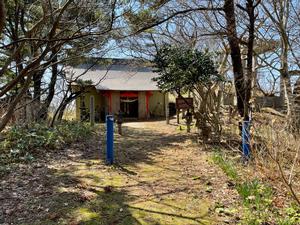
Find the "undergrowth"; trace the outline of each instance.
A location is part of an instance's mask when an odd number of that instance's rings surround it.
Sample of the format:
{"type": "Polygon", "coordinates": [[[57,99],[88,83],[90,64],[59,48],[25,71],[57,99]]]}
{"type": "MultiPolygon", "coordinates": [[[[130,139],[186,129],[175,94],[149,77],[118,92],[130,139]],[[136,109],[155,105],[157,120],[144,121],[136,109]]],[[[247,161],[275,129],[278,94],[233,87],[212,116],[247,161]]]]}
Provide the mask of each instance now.
{"type": "Polygon", "coordinates": [[[2,142],[1,140],[0,145],[0,166],[2,165],[18,162],[29,162],[33,160],[40,155],[44,155],[48,150],[53,149],[57,149],[62,147],[73,142],[77,142],[82,140],[90,136],[93,130],[88,124],[83,123],[79,122],[74,122],[66,121],[57,125],[53,128],[48,127],[44,124],[38,124],[36,123],[29,126],[13,126],[3,134],[2,142]]]}
{"type": "Polygon", "coordinates": [[[249,180],[244,180],[238,173],[235,166],[234,162],[229,159],[225,158],[222,154],[218,152],[213,155],[212,159],[214,163],[218,165],[229,178],[236,183],[235,187],[240,196],[242,202],[243,208],[243,216],[242,220],[240,224],[245,225],[257,225],[268,224],[289,225],[293,225],[300,224],[300,210],[298,206],[292,205],[288,208],[281,210],[277,209],[272,203],[274,195],[272,188],[268,185],[262,182],[257,179],[249,180]]]}
{"type": "Polygon", "coordinates": [[[224,172],[229,178],[236,181],[238,178],[238,174],[235,168],[234,167],[232,162],[227,160],[220,154],[214,154],[212,157],[212,159],[224,172]]]}

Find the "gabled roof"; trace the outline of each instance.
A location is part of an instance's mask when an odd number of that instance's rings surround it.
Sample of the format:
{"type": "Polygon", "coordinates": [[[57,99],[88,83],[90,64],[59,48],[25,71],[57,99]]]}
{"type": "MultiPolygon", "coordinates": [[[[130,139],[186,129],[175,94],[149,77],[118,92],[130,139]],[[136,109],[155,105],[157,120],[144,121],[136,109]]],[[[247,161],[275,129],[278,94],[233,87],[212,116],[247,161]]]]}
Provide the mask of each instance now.
{"type": "Polygon", "coordinates": [[[108,90],[131,91],[149,91],[160,90],[156,83],[152,79],[159,75],[153,72],[152,73],[152,68],[142,65],[142,63],[136,63],[136,61],[121,59],[123,60],[114,60],[109,64],[105,66],[88,64],[82,64],[78,66],[68,67],[67,70],[68,78],[71,79],[79,78],[79,80],[87,81],[91,81],[97,90],[108,90]]]}

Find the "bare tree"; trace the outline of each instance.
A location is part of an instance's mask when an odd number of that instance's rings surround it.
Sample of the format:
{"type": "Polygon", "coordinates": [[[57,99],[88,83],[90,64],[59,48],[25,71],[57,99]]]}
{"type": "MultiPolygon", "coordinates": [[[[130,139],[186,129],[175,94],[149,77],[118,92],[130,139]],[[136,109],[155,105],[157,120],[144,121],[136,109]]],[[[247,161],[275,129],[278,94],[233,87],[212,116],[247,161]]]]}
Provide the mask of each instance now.
{"type": "Polygon", "coordinates": [[[296,72],[290,68],[292,68],[290,63],[291,59],[291,53],[292,49],[291,46],[293,39],[293,30],[297,24],[291,21],[292,14],[291,5],[291,1],[287,0],[282,0],[278,1],[272,0],[268,0],[262,2],[262,7],[269,19],[269,26],[270,27],[266,28],[272,32],[276,39],[276,35],[279,36],[279,48],[277,60],[272,59],[274,63],[279,62],[280,66],[279,68],[275,66],[269,60],[269,65],[280,72],[280,95],[284,104],[285,102],[287,116],[290,118],[293,106],[292,101],[291,76],[296,72]]]}
{"type": "Polygon", "coordinates": [[[0,0],[0,35],[1,35],[5,22],[6,11],[5,8],[4,0],[0,0]]]}
{"type": "MultiPolygon", "coordinates": [[[[10,119],[16,105],[23,95],[28,92],[32,79],[34,82],[34,98],[39,104],[41,99],[41,86],[43,76],[48,67],[52,67],[52,78],[49,84],[49,91],[42,108],[48,108],[53,97],[53,91],[56,79],[55,68],[62,61],[58,61],[58,54],[64,52],[64,62],[67,54],[66,54],[71,47],[78,44],[77,50],[83,49],[82,43],[98,40],[103,42],[109,32],[113,29],[112,25],[115,19],[114,12],[114,2],[110,5],[104,5],[108,9],[105,20],[94,16],[97,9],[102,7],[100,3],[79,1],[75,2],[71,1],[67,1],[62,5],[58,2],[44,2],[42,5],[42,19],[37,19],[34,17],[30,17],[30,12],[26,12],[27,8],[35,8],[35,4],[41,4],[38,2],[21,4],[23,3],[16,2],[9,6],[9,13],[13,10],[15,17],[8,13],[8,21],[6,27],[5,38],[11,41],[9,43],[3,41],[1,48],[8,53],[3,62],[3,66],[0,71],[0,76],[4,76],[10,70],[16,74],[13,78],[9,80],[0,87],[0,97],[17,90],[14,99],[8,106],[7,111],[2,117],[0,123],[0,130],[3,129],[10,119]],[[27,27],[26,21],[33,24],[35,25],[27,27]],[[31,49],[28,55],[25,49],[31,49]],[[22,87],[19,91],[17,87],[22,87]],[[81,20],[77,20],[80,16],[81,20]]],[[[85,51],[87,47],[85,44],[85,51]]],[[[46,114],[42,112],[39,114],[46,114]]]]}

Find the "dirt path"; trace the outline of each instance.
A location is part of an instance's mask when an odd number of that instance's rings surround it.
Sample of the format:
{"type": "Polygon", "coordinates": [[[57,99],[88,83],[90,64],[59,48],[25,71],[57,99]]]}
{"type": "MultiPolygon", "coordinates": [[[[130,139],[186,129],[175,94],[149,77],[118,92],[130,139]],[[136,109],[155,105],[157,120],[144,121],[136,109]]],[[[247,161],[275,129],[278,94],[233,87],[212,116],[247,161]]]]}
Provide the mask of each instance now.
{"type": "Polygon", "coordinates": [[[165,122],[134,122],[124,124],[124,136],[116,135],[115,146],[116,166],[105,166],[105,156],[104,129],[100,131],[98,135],[86,144],[78,144],[63,152],[49,153],[51,159],[29,165],[23,165],[4,179],[1,184],[0,197],[1,205],[0,224],[102,224],[106,225],[125,224],[166,224],[170,225],[207,224],[237,224],[230,210],[237,207],[237,194],[226,177],[219,168],[212,163],[210,159],[211,153],[203,150],[196,142],[195,136],[178,130],[176,125],[165,125],[165,122]],[[229,210],[217,210],[220,208],[229,210]]]}

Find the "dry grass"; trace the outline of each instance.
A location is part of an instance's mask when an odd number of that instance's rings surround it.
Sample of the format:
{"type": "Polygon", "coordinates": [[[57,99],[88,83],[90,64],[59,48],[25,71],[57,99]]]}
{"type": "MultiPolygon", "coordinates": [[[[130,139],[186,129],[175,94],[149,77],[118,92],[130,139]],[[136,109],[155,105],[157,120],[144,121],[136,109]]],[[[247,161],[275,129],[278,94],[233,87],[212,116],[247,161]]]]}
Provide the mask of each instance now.
{"type": "MultiPolygon", "coordinates": [[[[300,161],[299,157],[300,145],[300,137],[289,132],[285,119],[281,114],[266,110],[264,113],[254,113],[251,130],[252,139],[251,143],[252,147],[252,160],[247,167],[242,166],[240,157],[240,152],[238,143],[240,138],[238,134],[237,123],[232,123],[227,125],[225,130],[226,148],[222,148],[223,152],[230,158],[234,160],[238,169],[243,172],[245,180],[252,180],[257,178],[271,185],[275,191],[277,200],[276,204],[282,208],[287,206],[300,197],[300,161]]],[[[232,119],[233,122],[236,120],[232,119]]]]}
{"type": "Polygon", "coordinates": [[[164,121],[156,121],[152,122],[132,122],[124,125],[124,136],[115,135],[115,155],[116,165],[112,167],[105,165],[105,159],[104,130],[102,124],[96,137],[87,143],[78,144],[71,147],[58,156],[52,155],[50,161],[41,163],[37,168],[33,167],[24,168],[22,172],[15,172],[11,179],[6,178],[2,194],[6,197],[1,200],[7,211],[5,215],[5,222],[16,224],[89,224],[129,224],[223,224],[237,224],[239,202],[236,190],[227,185],[228,179],[220,169],[210,161],[210,153],[204,151],[197,143],[195,134],[187,134],[183,131],[179,131],[176,125],[172,124],[167,126],[164,121]],[[34,178],[33,182],[22,183],[22,188],[16,191],[19,199],[14,200],[12,187],[19,187],[19,180],[31,180],[30,176],[34,178]],[[222,206],[222,210],[216,211],[220,206],[222,206]]]}
{"type": "Polygon", "coordinates": [[[300,145],[300,140],[298,134],[294,134],[290,132],[284,120],[284,118],[272,115],[263,114],[255,121],[253,130],[254,136],[254,140],[257,144],[254,152],[255,156],[255,161],[265,175],[277,188],[277,189],[286,194],[292,194],[292,197],[300,204],[299,198],[300,196],[300,176],[300,161],[299,157],[300,145]]]}
{"type": "Polygon", "coordinates": [[[170,125],[166,125],[164,121],[132,122],[124,123],[123,136],[115,135],[115,166],[109,166],[105,164],[105,139],[104,125],[99,125],[99,132],[92,140],[76,144],[55,153],[48,153],[44,160],[35,162],[31,165],[19,165],[1,181],[1,206],[4,213],[0,214],[0,222],[16,224],[74,224],[103,224],[107,225],[118,224],[175,224],[238,224],[243,216],[244,210],[242,204],[242,200],[237,191],[234,177],[238,177],[240,184],[257,179],[271,186],[274,193],[273,205],[280,209],[286,208],[292,200],[289,189],[282,181],[277,163],[271,157],[275,156],[279,159],[285,175],[293,168],[293,188],[298,196],[299,160],[294,160],[299,141],[278,128],[282,128],[280,117],[263,114],[255,115],[253,144],[255,158],[246,166],[241,163],[240,153],[238,149],[239,137],[236,127],[226,126],[224,140],[221,145],[199,145],[194,129],[190,135],[184,130],[180,130],[173,120],[170,125]],[[233,164],[222,169],[211,160],[216,148],[233,164]]]}

